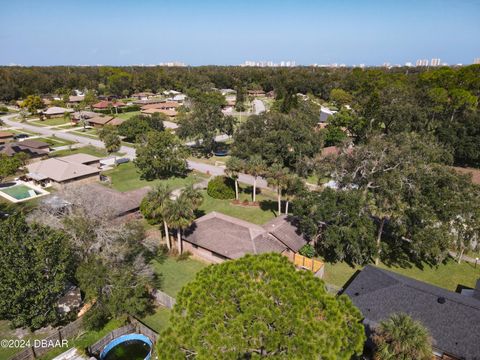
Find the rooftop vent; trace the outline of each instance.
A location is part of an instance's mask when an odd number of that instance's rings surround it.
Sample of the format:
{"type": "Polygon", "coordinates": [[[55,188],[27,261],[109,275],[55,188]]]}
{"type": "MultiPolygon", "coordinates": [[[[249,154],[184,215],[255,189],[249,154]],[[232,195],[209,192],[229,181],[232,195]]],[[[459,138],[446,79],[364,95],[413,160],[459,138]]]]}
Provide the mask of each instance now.
{"type": "Polygon", "coordinates": [[[438,303],[440,304],[444,304],[446,301],[445,297],[439,297],[437,300],[438,303]]]}

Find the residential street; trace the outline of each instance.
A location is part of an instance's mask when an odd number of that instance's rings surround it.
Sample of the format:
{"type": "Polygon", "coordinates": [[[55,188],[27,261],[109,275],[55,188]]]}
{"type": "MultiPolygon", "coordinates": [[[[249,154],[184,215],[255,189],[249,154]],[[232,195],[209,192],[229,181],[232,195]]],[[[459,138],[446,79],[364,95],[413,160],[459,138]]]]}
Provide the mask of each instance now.
{"type": "MultiPolygon", "coordinates": [[[[79,135],[69,133],[63,130],[54,129],[31,125],[27,123],[23,123],[11,120],[17,116],[15,113],[14,115],[8,115],[1,118],[5,125],[11,127],[20,128],[32,132],[41,134],[45,136],[54,136],[58,138],[76,142],[86,145],[92,145],[100,148],[104,148],[104,145],[102,141],[79,135]]],[[[199,162],[188,160],[189,168],[204,173],[208,173],[215,176],[224,174],[224,168],[199,162]]],[[[132,160],[135,158],[135,148],[127,146],[121,146],[120,152],[125,153],[128,158],[132,160]]],[[[239,181],[249,185],[253,185],[253,177],[246,174],[240,174],[239,181]]],[[[257,178],[257,188],[267,188],[267,181],[261,178],[257,178]]],[[[219,135],[216,140],[221,141],[226,139],[226,135],[219,135]]]]}

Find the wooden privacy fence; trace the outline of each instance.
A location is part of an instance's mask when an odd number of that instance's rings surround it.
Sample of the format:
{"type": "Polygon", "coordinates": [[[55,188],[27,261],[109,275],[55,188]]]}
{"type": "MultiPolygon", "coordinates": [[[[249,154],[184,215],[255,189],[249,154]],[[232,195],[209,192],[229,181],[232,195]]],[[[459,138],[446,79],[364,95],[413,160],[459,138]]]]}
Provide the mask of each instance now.
{"type": "Polygon", "coordinates": [[[164,306],[170,309],[172,309],[176,303],[176,299],[165,293],[159,290],[155,290],[152,294],[154,297],[157,304],[164,306]]]}
{"type": "Polygon", "coordinates": [[[78,318],[78,319],[64,327],[60,328],[56,330],[48,336],[38,341],[42,346],[31,346],[16,354],[9,358],[9,360],[33,360],[41,356],[47,352],[56,345],[54,344],[73,337],[79,334],[83,329],[83,318],[78,318]]]}
{"type": "Polygon", "coordinates": [[[324,271],[324,263],[320,261],[315,259],[311,259],[297,253],[293,255],[295,256],[294,257],[293,261],[296,266],[300,268],[309,270],[313,272],[316,276],[323,277],[324,271]]]}

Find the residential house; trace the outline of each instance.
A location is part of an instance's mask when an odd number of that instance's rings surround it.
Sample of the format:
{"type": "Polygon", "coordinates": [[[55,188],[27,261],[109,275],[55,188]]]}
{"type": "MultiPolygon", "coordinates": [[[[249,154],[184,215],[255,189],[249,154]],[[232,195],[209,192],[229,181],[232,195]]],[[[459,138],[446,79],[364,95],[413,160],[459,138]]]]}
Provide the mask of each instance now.
{"type": "Polygon", "coordinates": [[[152,104],[148,104],[141,107],[141,110],[155,109],[174,110],[181,106],[179,103],[171,101],[163,101],[161,102],[152,104]]]}
{"type": "Polygon", "coordinates": [[[78,104],[84,100],[85,96],[83,95],[76,95],[72,96],[69,96],[68,104],[73,105],[78,104]]]}
{"type": "Polygon", "coordinates": [[[178,94],[168,99],[172,100],[170,101],[176,101],[174,102],[182,103],[186,100],[187,96],[183,94],[178,94]]]}
{"type": "Polygon", "coordinates": [[[293,261],[300,248],[309,242],[298,230],[296,221],[293,217],[284,215],[274,219],[262,226],[258,225],[217,212],[212,212],[197,219],[190,228],[183,233],[183,249],[209,262],[218,263],[226,260],[239,258],[247,254],[259,254],[273,252],[283,254],[293,261]]]}
{"type": "Polygon", "coordinates": [[[92,106],[93,109],[101,110],[105,110],[111,108],[118,108],[126,106],[126,104],[120,101],[112,100],[114,101],[105,100],[103,100],[93,105],[92,106]]]}
{"type": "Polygon", "coordinates": [[[91,118],[99,116],[98,115],[98,113],[92,111],[88,111],[82,110],[83,111],[78,111],[73,113],[72,117],[72,121],[76,123],[77,123],[83,119],[83,120],[87,120],[91,118]]]}
{"type": "Polygon", "coordinates": [[[13,140],[15,134],[11,132],[5,131],[0,131],[0,144],[4,144],[13,140]]]}
{"type": "Polygon", "coordinates": [[[98,116],[98,113],[97,116],[87,119],[88,124],[93,127],[96,128],[100,128],[104,126],[108,123],[109,124],[112,119],[113,121],[113,116],[98,116]]]}
{"type": "Polygon", "coordinates": [[[50,150],[49,144],[41,141],[31,140],[26,140],[19,142],[11,142],[0,146],[0,152],[9,156],[12,156],[20,152],[25,153],[29,156],[30,159],[40,158],[49,154],[50,150]]]}
{"type": "Polygon", "coordinates": [[[343,293],[350,297],[355,306],[359,308],[363,315],[367,334],[371,334],[379,322],[388,318],[394,313],[405,313],[423,324],[429,331],[433,339],[434,354],[436,359],[480,360],[480,279],[471,297],[431,285],[393,272],[368,265],[348,284],[343,293]]]}
{"type": "Polygon", "coordinates": [[[158,113],[163,114],[171,118],[174,118],[177,114],[177,110],[165,109],[149,108],[151,109],[141,110],[141,112],[142,114],[147,115],[151,115],[155,113],[158,113]]]}
{"type": "Polygon", "coordinates": [[[77,154],[68,156],[56,158],[51,158],[26,165],[28,172],[24,177],[27,181],[32,181],[34,184],[46,187],[49,186],[57,187],[74,182],[82,183],[95,181],[99,178],[100,170],[97,165],[101,159],[85,154],[77,154]]]}
{"type": "Polygon", "coordinates": [[[180,95],[181,93],[181,92],[174,90],[166,90],[162,93],[167,96],[171,96],[180,95]]]}
{"type": "Polygon", "coordinates": [[[138,100],[148,100],[152,97],[156,95],[155,94],[151,92],[139,92],[131,95],[130,97],[135,99],[138,100]]]}
{"type": "Polygon", "coordinates": [[[67,113],[69,114],[74,112],[74,110],[72,109],[54,106],[40,112],[40,114],[48,118],[63,117],[67,113]]]}

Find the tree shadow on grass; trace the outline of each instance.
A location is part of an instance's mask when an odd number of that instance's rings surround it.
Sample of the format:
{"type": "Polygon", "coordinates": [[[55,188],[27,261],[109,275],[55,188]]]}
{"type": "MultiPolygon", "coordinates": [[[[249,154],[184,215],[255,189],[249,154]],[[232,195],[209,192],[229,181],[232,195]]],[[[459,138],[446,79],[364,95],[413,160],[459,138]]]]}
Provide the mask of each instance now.
{"type": "Polygon", "coordinates": [[[277,216],[278,204],[276,201],[270,200],[263,200],[259,202],[259,206],[262,211],[269,211],[275,216],[277,216]]]}

